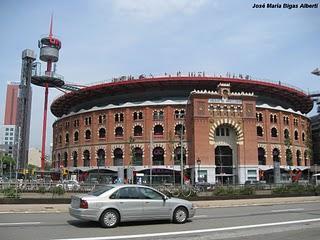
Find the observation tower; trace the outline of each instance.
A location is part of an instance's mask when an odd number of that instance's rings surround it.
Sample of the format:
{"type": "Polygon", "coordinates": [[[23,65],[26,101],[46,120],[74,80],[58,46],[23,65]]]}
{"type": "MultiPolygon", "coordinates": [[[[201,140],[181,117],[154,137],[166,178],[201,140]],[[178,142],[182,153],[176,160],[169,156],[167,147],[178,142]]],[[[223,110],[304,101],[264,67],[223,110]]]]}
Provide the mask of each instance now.
{"type": "Polygon", "coordinates": [[[47,114],[48,96],[48,88],[59,88],[64,87],[65,83],[61,75],[56,74],[55,70],[52,65],[59,60],[59,51],[61,48],[61,41],[57,37],[53,36],[52,30],[53,24],[53,17],[51,16],[49,35],[42,38],[38,42],[38,46],[40,49],[40,60],[46,63],[46,70],[43,74],[40,67],[40,71],[36,71],[32,78],[31,82],[36,85],[45,88],[45,98],[44,105],[43,124],[42,134],[41,163],[41,170],[43,175],[45,163],[45,157],[46,135],[47,114]]]}

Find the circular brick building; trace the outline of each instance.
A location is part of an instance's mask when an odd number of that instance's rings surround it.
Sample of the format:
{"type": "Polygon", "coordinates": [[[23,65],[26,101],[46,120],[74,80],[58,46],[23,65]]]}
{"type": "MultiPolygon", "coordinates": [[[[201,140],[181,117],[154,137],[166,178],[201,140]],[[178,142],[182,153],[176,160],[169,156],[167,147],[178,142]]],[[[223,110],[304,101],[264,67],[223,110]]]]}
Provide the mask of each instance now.
{"type": "Polygon", "coordinates": [[[51,111],[57,118],[53,125],[53,167],[68,169],[69,173],[76,173],[80,180],[99,179],[99,181],[110,182],[117,178],[137,182],[155,183],[188,181],[195,182],[224,183],[244,183],[248,180],[262,180],[268,182],[290,181],[292,175],[303,174],[310,167],[309,150],[309,132],[310,122],[306,114],[314,107],[311,98],[303,91],[279,82],[270,82],[250,79],[249,77],[224,77],[206,76],[202,74],[183,76],[179,73],[175,76],[168,75],[160,77],[122,77],[111,82],[93,85],[58,97],[51,105],[51,111]],[[183,176],[181,179],[181,169],[183,169],[183,176]]]}

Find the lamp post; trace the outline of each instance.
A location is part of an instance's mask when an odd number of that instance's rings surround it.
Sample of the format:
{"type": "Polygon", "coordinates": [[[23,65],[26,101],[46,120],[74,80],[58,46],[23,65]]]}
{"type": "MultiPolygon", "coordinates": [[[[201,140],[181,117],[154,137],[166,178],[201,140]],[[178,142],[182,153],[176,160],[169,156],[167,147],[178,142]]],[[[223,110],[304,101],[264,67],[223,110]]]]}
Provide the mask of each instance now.
{"type": "Polygon", "coordinates": [[[198,174],[197,172],[198,178],[198,182],[200,182],[200,169],[201,161],[199,157],[198,157],[197,161],[198,169],[198,174]]]}

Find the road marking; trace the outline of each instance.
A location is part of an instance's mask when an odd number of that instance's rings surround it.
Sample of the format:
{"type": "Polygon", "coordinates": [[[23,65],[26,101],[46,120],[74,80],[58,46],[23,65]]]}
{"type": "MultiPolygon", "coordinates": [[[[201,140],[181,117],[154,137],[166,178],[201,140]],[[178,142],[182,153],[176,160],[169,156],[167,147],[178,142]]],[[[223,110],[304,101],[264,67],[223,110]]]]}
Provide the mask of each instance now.
{"type": "Polygon", "coordinates": [[[62,211],[47,211],[43,210],[45,211],[24,211],[20,212],[18,211],[16,212],[12,211],[0,212],[0,214],[31,214],[46,213],[66,213],[62,211]]]}
{"type": "Polygon", "coordinates": [[[17,222],[19,223],[0,223],[0,226],[7,226],[22,225],[38,225],[42,223],[40,222],[19,222],[21,223],[17,222]]]}
{"type": "Polygon", "coordinates": [[[275,213],[279,212],[285,212],[298,211],[302,211],[305,209],[303,208],[297,208],[295,209],[286,209],[274,210],[270,211],[275,213]]]}
{"type": "Polygon", "coordinates": [[[128,235],[114,236],[97,237],[79,238],[72,238],[56,239],[52,239],[55,240],[102,240],[123,239],[143,238],[152,237],[166,236],[175,235],[182,235],[193,234],[202,233],[215,232],[224,231],[235,230],[246,229],[263,227],[276,226],[294,224],[299,224],[304,223],[315,222],[320,221],[320,217],[315,219],[307,219],[292,221],[283,222],[269,223],[262,224],[248,225],[230,227],[209,229],[191,230],[186,231],[168,232],[155,233],[145,234],[128,235]]]}
{"type": "Polygon", "coordinates": [[[192,218],[204,218],[209,216],[207,215],[197,215],[192,218]]]}

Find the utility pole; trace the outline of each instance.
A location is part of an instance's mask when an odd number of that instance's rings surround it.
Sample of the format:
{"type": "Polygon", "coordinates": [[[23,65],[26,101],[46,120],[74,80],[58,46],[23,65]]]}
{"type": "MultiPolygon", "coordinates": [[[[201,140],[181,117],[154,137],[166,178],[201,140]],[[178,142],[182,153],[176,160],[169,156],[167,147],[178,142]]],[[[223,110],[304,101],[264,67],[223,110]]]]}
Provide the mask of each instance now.
{"type": "Polygon", "coordinates": [[[152,164],[153,166],[152,161],[152,151],[153,141],[152,134],[153,134],[151,129],[150,134],[150,174],[149,178],[150,176],[149,183],[151,187],[152,185],[152,164]]]}
{"type": "Polygon", "coordinates": [[[183,126],[181,127],[180,142],[180,146],[181,144],[180,151],[180,160],[181,176],[181,187],[183,186],[184,182],[184,171],[183,167],[184,169],[183,156],[183,126]]]}

